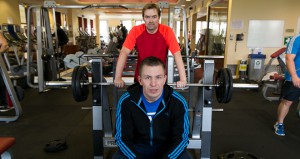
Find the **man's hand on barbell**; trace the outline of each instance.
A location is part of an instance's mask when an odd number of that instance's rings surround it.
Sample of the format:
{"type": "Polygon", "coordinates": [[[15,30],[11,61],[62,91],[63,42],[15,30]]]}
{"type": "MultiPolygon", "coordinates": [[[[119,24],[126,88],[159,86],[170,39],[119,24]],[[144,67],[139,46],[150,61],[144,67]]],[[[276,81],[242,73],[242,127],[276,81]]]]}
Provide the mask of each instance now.
{"type": "Polygon", "coordinates": [[[115,78],[114,83],[115,87],[120,88],[124,87],[125,83],[122,79],[123,78],[115,78]]]}
{"type": "Polygon", "coordinates": [[[176,87],[179,88],[184,88],[186,86],[187,82],[182,80],[176,82],[176,87]]]}

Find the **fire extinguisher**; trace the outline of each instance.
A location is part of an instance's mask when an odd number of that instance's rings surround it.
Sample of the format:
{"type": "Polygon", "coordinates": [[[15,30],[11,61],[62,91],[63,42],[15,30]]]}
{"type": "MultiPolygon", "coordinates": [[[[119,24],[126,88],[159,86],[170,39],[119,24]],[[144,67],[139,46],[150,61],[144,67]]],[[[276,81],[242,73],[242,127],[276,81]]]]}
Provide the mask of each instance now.
{"type": "Polygon", "coordinates": [[[247,76],[247,60],[240,60],[239,67],[239,79],[242,80],[246,80],[247,76]]]}

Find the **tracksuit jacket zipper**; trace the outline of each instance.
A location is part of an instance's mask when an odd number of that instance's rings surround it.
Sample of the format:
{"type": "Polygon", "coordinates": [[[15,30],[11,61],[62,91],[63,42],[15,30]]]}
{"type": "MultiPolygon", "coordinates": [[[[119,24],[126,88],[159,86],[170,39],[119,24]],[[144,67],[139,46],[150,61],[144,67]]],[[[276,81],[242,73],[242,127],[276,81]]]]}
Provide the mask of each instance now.
{"type": "MultiPolygon", "coordinates": [[[[162,101],[163,107],[159,112],[155,114],[151,122],[150,123],[150,141],[149,142],[152,147],[153,145],[153,122],[156,116],[160,114],[166,107],[166,105],[163,99],[162,101]]],[[[136,104],[144,113],[147,117],[148,119],[147,113],[142,108],[139,104],[136,104]]],[[[169,103],[169,98],[168,101],[167,103],[169,103]]]]}

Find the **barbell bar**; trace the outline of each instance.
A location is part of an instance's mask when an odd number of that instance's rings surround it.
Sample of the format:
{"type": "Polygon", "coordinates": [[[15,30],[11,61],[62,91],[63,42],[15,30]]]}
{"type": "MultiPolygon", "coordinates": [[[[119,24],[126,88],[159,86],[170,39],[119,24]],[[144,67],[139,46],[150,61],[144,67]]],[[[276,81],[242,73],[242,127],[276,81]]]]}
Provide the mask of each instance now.
{"type": "MultiPolygon", "coordinates": [[[[219,103],[227,103],[231,100],[232,96],[233,88],[258,88],[258,84],[239,84],[241,83],[234,84],[233,81],[232,77],[231,70],[227,68],[223,68],[219,70],[215,79],[215,84],[190,83],[186,84],[187,87],[215,87],[216,95],[216,97],[219,103]]],[[[100,85],[104,86],[113,85],[115,84],[112,82],[90,83],[89,80],[87,68],[83,66],[76,66],[73,71],[72,76],[72,81],[49,81],[45,82],[46,87],[47,86],[72,86],[73,95],[74,99],[78,102],[84,101],[88,98],[89,90],[89,85],[100,85]]],[[[168,85],[172,86],[176,86],[176,83],[169,83],[168,85]]],[[[125,85],[131,85],[134,83],[125,83],[125,85]]]]}
{"type": "MultiPolygon", "coordinates": [[[[223,56],[218,56],[202,55],[190,56],[182,55],[183,58],[187,58],[186,57],[190,58],[205,59],[222,59],[225,57],[223,56]]],[[[84,54],[83,57],[94,58],[99,57],[97,58],[102,57],[108,57],[112,58],[114,57],[118,57],[118,55],[108,54],[84,54]]],[[[137,57],[137,55],[129,55],[127,56],[132,58],[134,57],[137,57]]],[[[173,55],[169,55],[168,57],[174,57],[173,55]]]]}
{"type": "MultiPolygon", "coordinates": [[[[72,81],[46,81],[45,84],[47,86],[70,86],[72,85],[72,81]]],[[[233,88],[247,88],[252,89],[259,88],[258,84],[240,83],[233,83],[233,88]]],[[[216,84],[210,84],[192,83],[187,83],[186,86],[189,87],[217,87],[220,85],[216,84]]],[[[81,85],[101,85],[105,86],[114,85],[114,83],[112,82],[102,82],[98,83],[84,82],[86,83],[81,83],[81,85]]],[[[133,83],[128,82],[124,84],[127,86],[134,84],[135,83],[133,83]]],[[[176,83],[168,83],[168,85],[172,86],[176,86],[176,83]]]]}

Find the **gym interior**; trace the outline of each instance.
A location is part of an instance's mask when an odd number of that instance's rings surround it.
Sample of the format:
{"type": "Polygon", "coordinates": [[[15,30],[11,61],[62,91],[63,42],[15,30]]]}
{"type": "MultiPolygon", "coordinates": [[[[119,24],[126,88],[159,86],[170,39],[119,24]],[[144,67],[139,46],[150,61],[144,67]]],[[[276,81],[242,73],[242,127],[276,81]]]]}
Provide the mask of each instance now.
{"type": "Polygon", "coordinates": [[[168,84],[185,97],[189,107],[190,131],[187,149],[195,159],[216,159],[235,158],[294,159],[300,156],[299,148],[300,144],[300,107],[297,102],[293,103],[285,119],[285,137],[275,135],[273,126],[277,119],[277,109],[280,102],[281,87],[284,81],[286,47],[292,37],[300,33],[300,1],[296,0],[250,0],[138,0],[68,0],[45,1],[41,0],[22,0],[14,1],[0,0],[0,32],[9,44],[9,49],[0,55],[0,72],[2,77],[6,104],[0,107],[0,154],[2,159],[51,159],[89,159],[110,159],[117,149],[113,134],[114,130],[116,107],[119,98],[132,83],[138,54],[134,48],[128,57],[123,73],[123,79],[127,85],[123,88],[116,88],[113,84],[113,80],[119,53],[126,36],[133,26],[143,24],[142,7],[149,2],[156,3],[161,9],[160,23],[172,28],[179,44],[187,76],[187,88],[176,88],[174,83],[180,79],[173,56],[167,56],[168,84]],[[61,43],[58,33],[63,31],[68,40],[61,43]]]}

